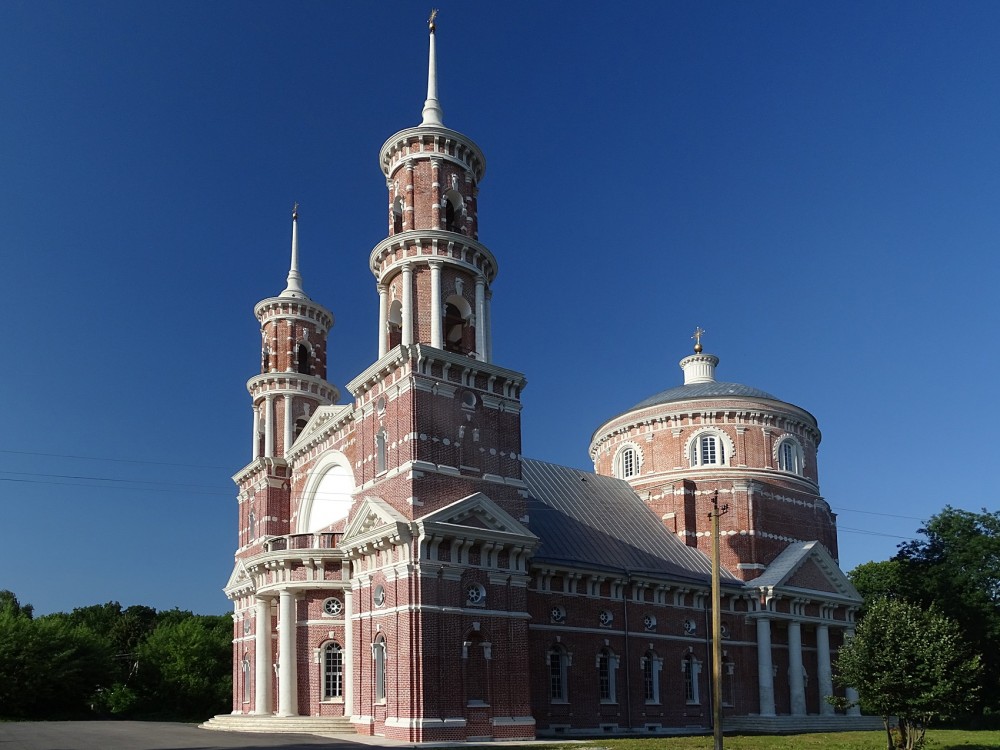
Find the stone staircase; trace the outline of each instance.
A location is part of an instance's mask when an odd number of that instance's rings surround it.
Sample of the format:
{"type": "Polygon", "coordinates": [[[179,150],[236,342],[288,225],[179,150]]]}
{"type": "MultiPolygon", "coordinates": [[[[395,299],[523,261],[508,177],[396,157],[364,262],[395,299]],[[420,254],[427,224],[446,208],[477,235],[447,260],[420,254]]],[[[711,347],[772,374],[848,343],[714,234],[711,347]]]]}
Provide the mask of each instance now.
{"type": "Polygon", "coordinates": [[[723,725],[725,733],[772,734],[788,734],[880,730],[884,728],[881,718],[872,716],[848,716],[840,715],[824,716],[820,715],[798,716],[783,715],[779,716],[760,716],[752,715],[726,718],[723,725]]]}
{"type": "Polygon", "coordinates": [[[327,717],[305,716],[286,717],[251,715],[240,715],[225,714],[215,716],[202,724],[199,728],[221,731],[262,733],[314,734],[318,735],[339,734],[356,734],[355,728],[348,717],[327,717]]]}

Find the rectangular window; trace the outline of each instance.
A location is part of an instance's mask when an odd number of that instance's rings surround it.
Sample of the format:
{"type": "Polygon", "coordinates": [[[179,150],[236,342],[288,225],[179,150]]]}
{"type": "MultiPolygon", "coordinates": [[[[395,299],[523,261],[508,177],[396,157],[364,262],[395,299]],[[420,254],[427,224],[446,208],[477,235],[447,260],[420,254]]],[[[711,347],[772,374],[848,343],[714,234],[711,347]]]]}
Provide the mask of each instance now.
{"type": "Polygon", "coordinates": [[[562,653],[556,650],[549,652],[550,697],[552,700],[564,700],[564,692],[562,668],[562,653]]]}
{"type": "Polygon", "coordinates": [[[653,661],[651,657],[646,657],[643,662],[643,673],[644,699],[648,702],[652,702],[656,700],[654,688],[653,669],[653,661]]]}
{"type": "Polygon", "coordinates": [[[716,458],[716,441],[714,437],[708,436],[703,436],[701,439],[701,464],[713,464],[717,463],[716,458]]]}
{"type": "Polygon", "coordinates": [[[324,699],[333,699],[343,697],[343,652],[339,646],[332,645],[325,648],[324,661],[324,699]]]}

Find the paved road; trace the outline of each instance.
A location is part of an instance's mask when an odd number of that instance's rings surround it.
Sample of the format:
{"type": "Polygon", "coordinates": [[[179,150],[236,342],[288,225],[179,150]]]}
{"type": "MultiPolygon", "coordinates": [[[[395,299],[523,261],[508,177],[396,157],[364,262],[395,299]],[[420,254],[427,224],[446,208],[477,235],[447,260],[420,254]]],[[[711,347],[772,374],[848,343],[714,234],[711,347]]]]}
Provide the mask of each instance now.
{"type": "Polygon", "coordinates": [[[30,722],[0,723],[0,750],[262,750],[266,749],[301,750],[323,747],[333,750],[366,750],[364,745],[346,740],[325,738],[307,735],[233,733],[199,729],[196,725],[158,722],[106,721],[82,722],[30,722]]]}

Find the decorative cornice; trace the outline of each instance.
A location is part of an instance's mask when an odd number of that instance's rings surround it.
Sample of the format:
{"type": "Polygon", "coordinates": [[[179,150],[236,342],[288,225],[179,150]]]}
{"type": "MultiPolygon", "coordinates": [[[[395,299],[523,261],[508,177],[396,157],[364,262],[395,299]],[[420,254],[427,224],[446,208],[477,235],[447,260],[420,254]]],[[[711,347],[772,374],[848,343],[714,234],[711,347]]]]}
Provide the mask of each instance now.
{"type": "Polygon", "coordinates": [[[465,135],[445,127],[427,126],[419,126],[402,130],[389,137],[380,149],[380,165],[387,178],[393,174],[397,165],[416,159],[427,159],[433,156],[456,163],[466,169],[472,171],[477,182],[482,180],[486,166],[485,156],[479,146],[465,135]]]}
{"type": "Polygon", "coordinates": [[[492,283],[498,272],[498,264],[492,252],[479,241],[462,234],[440,229],[414,229],[391,235],[374,247],[370,255],[369,266],[379,283],[385,284],[393,272],[407,264],[429,264],[433,259],[462,269],[476,275],[482,275],[488,284],[492,283]],[[403,256],[383,267],[386,256],[402,250],[403,256]],[[422,253],[424,247],[430,247],[433,253],[422,253]],[[464,259],[471,251],[472,262],[464,259]],[[416,249],[409,255],[410,248],[416,249]]]}

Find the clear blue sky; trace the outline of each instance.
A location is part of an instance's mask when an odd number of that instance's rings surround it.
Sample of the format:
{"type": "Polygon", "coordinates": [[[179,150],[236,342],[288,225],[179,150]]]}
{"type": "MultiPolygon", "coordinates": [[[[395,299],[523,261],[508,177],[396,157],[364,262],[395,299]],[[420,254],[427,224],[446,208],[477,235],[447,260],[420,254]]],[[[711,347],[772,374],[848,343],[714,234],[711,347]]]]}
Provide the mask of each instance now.
{"type": "MultiPolygon", "coordinates": [[[[589,435],[605,419],[682,379],[676,363],[689,352],[694,326],[707,328],[706,349],[722,358],[717,376],[765,389],[816,414],[822,431],[821,491],[839,514],[842,565],[884,559],[943,505],[995,508],[1000,170],[1000,4],[989,2],[646,2],[448,2],[439,15],[440,89],[446,124],[478,141],[489,161],[480,196],[480,237],[499,259],[493,311],[495,361],[526,373],[523,452],[533,457],[588,469],[589,435]]],[[[52,2],[5,0],[0,5],[0,243],[5,334],[1,350],[6,428],[0,434],[0,584],[45,613],[111,600],[212,613],[229,609],[223,593],[236,541],[234,473],[250,460],[251,410],[245,382],[259,367],[259,333],[252,306],[285,286],[292,203],[299,201],[303,285],[338,318],[330,342],[329,378],[341,388],[376,357],[377,298],[367,256],[386,231],[386,193],[376,154],[389,134],[418,123],[425,83],[427,7],[416,2],[52,2]]]]}

